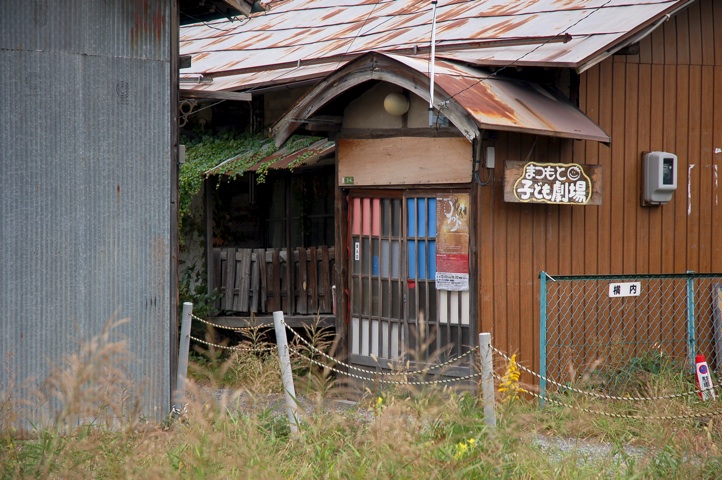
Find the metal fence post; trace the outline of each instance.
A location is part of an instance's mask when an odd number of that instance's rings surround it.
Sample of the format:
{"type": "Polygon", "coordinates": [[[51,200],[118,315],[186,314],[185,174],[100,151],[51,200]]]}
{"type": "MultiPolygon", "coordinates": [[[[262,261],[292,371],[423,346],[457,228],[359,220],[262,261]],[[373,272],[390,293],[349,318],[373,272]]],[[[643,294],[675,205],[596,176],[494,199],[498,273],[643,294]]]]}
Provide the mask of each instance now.
{"type": "Polygon", "coordinates": [[[695,363],[696,349],[695,316],[694,285],[694,277],[691,272],[686,272],[689,274],[686,281],[687,285],[687,319],[688,353],[688,364],[694,371],[695,363]]]}
{"type": "Polygon", "coordinates": [[[185,402],[185,385],[187,376],[189,351],[193,304],[189,302],[184,302],[182,312],[182,318],[178,356],[177,382],[176,391],[174,397],[174,407],[181,411],[185,402]]]}
{"type": "Polygon", "coordinates": [[[299,421],[296,414],[297,408],[296,397],[293,379],[286,333],[283,319],[284,315],[282,311],[273,311],[274,325],[281,369],[283,387],[285,395],[285,401],[290,428],[292,433],[297,433],[299,421]]]}
{"type": "Polygon", "coordinates": [[[495,395],[493,373],[493,367],[491,343],[491,333],[479,333],[479,344],[481,363],[481,373],[485,423],[492,427],[496,427],[495,404],[495,395]]]}
{"type": "Polygon", "coordinates": [[[540,351],[539,355],[540,369],[540,394],[542,398],[540,398],[540,406],[543,407],[544,403],[543,397],[546,395],[547,356],[547,288],[546,284],[547,280],[547,273],[543,271],[539,274],[540,282],[540,351]]]}

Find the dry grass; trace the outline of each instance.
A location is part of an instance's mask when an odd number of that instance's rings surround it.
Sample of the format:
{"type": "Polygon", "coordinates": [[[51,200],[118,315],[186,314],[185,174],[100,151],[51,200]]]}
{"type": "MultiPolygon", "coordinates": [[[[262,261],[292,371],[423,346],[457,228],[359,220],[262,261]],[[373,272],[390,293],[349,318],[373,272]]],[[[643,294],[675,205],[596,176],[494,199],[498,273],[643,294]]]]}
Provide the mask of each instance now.
{"type": "MultiPolygon", "coordinates": [[[[459,392],[449,388],[412,388],[407,386],[361,391],[357,405],[343,408],[332,399],[345,393],[340,381],[320,369],[299,361],[293,367],[301,403],[302,424],[298,434],[292,435],[282,408],[279,370],[275,353],[236,352],[223,358],[210,351],[211,359],[198,363],[189,386],[187,412],[178,420],[156,424],[142,421],[138,410],[142,389],[131,383],[121,365],[130,359],[125,341],[113,334],[115,323],[110,323],[100,335],[77,349],[38,389],[34,405],[20,405],[7,393],[0,396],[0,478],[260,478],[354,479],[379,478],[415,479],[496,478],[716,478],[722,465],[722,420],[716,417],[702,421],[686,419],[668,421],[611,418],[553,405],[540,410],[536,403],[521,399],[498,405],[498,427],[486,427],[480,402],[473,392],[459,392]],[[24,439],[15,428],[26,414],[43,410],[48,424],[34,428],[24,439]]],[[[647,403],[611,403],[559,394],[558,398],[575,406],[624,414],[683,415],[717,407],[702,404],[696,397],[647,403]]],[[[638,388],[665,393],[689,387],[679,376],[649,376],[638,388]]],[[[315,345],[331,349],[328,336],[309,334],[315,345]]],[[[245,340],[249,346],[261,346],[261,336],[245,340]]]]}

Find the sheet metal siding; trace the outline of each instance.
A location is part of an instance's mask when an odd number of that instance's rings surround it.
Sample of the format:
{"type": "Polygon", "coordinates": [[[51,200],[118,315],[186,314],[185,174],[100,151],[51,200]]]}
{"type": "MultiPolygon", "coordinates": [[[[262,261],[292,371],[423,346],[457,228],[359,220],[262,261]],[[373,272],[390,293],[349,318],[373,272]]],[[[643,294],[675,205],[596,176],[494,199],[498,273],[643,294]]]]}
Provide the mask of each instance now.
{"type": "Polygon", "coordinates": [[[603,205],[591,207],[525,205],[504,202],[502,182],[480,188],[483,210],[476,213],[478,222],[480,295],[479,304],[480,331],[492,331],[497,348],[518,352],[521,358],[538,366],[539,326],[539,272],[543,270],[551,275],[644,274],[697,272],[709,273],[722,271],[722,193],[719,180],[722,163],[722,40],[722,1],[701,0],[640,43],[640,55],[611,57],[580,76],[580,108],[612,136],[611,146],[524,135],[501,133],[496,142],[496,162],[529,158],[535,161],[591,163],[603,167],[603,205]],[[640,207],[641,153],[657,150],[678,154],[678,187],[669,203],[656,207],[640,207]]]}
{"type": "Polygon", "coordinates": [[[41,379],[83,340],[98,334],[110,317],[131,319],[117,333],[126,337],[134,360],[128,367],[131,375],[144,390],[143,413],[159,419],[166,414],[170,400],[170,228],[171,162],[169,2],[94,2],[77,0],[58,4],[40,1],[0,3],[0,105],[6,121],[0,123],[0,205],[2,258],[0,262],[2,327],[0,335],[0,353],[4,366],[0,373],[0,390],[41,379]]]}

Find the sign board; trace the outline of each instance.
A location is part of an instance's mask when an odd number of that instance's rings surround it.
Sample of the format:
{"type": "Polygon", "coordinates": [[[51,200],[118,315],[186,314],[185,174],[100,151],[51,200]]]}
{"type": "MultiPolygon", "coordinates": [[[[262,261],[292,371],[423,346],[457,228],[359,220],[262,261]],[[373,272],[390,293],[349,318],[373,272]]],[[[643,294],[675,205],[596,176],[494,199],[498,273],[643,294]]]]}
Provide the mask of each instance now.
{"type": "Polygon", "coordinates": [[[601,191],[601,166],[595,165],[583,165],[572,163],[551,163],[508,161],[505,163],[504,186],[504,198],[505,202],[524,203],[537,203],[571,205],[601,205],[602,196],[601,191]]]}
{"type": "Polygon", "coordinates": [[[465,291],[469,289],[469,194],[439,194],[436,200],[436,219],[437,224],[436,249],[436,268],[435,281],[437,290],[460,291],[465,291]]]}
{"type": "Polygon", "coordinates": [[[609,283],[609,298],[622,297],[626,297],[639,296],[641,292],[641,282],[627,282],[623,283],[609,283]]]}

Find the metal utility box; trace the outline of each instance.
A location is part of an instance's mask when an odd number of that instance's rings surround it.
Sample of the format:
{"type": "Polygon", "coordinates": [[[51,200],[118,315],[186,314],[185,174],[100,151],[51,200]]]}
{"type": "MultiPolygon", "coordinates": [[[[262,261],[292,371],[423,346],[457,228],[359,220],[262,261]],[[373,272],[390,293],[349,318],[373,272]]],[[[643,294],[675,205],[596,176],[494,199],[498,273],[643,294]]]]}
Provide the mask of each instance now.
{"type": "Polygon", "coordinates": [[[660,205],[669,202],[672,198],[674,192],[677,188],[677,170],[678,160],[676,155],[671,153],[666,152],[655,151],[643,153],[643,165],[642,180],[643,184],[642,205],[646,206],[655,205],[660,205]]]}

